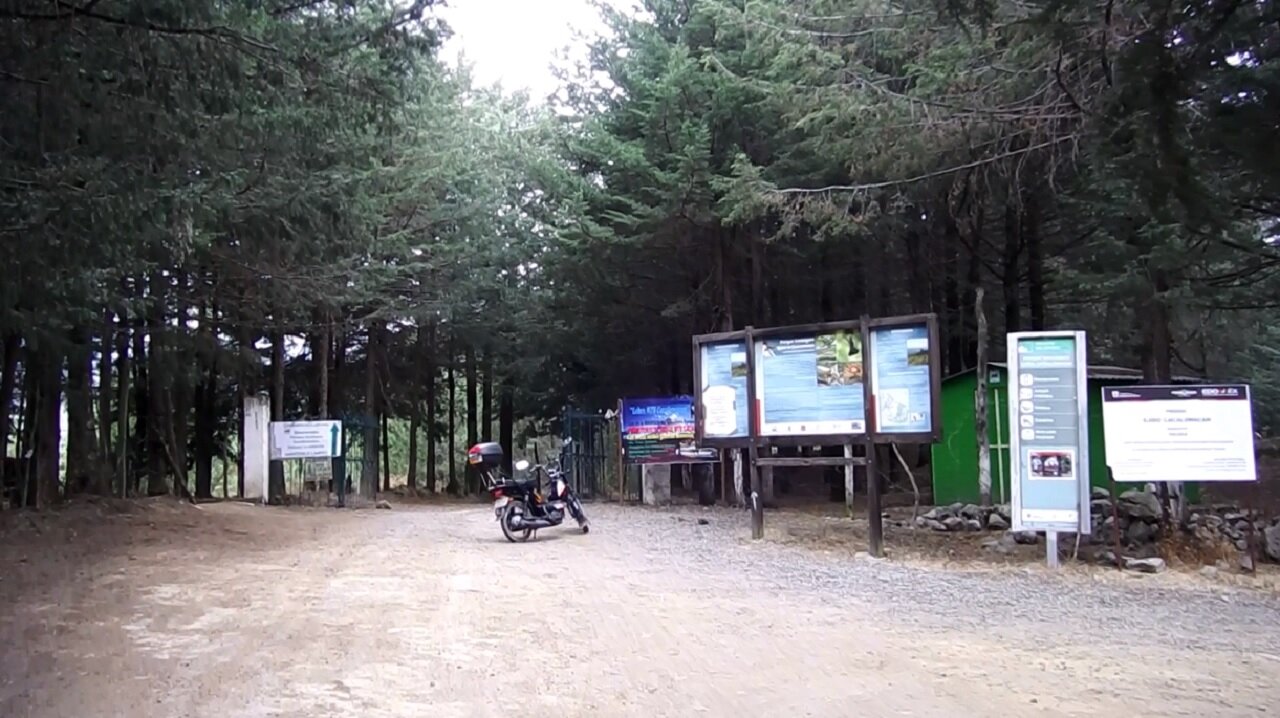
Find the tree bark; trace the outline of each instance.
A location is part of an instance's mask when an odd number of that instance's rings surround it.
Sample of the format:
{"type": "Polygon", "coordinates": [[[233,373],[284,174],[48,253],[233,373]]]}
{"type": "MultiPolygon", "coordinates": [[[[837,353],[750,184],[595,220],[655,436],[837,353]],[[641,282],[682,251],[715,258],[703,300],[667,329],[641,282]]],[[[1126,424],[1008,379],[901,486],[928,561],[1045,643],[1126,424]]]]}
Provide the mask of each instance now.
{"type": "MultiPolygon", "coordinates": [[[[391,489],[391,477],[389,429],[389,412],[384,409],[381,418],[381,441],[383,476],[383,491],[388,493],[391,489]]],[[[382,398],[385,403],[385,397],[382,398]]]]}
{"type": "Polygon", "coordinates": [[[218,374],[215,356],[206,358],[206,370],[196,389],[195,432],[194,442],[195,454],[195,496],[200,499],[212,499],[213,461],[216,447],[214,434],[217,420],[217,392],[218,374]]]}
{"type": "Polygon", "coordinates": [[[34,453],[36,468],[36,508],[48,508],[60,499],[61,458],[60,454],[61,434],[61,411],[63,380],[63,358],[52,352],[41,352],[38,375],[38,396],[35,429],[34,453]]]}
{"type": "Polygon", "coordinates": [[[115,450],[116,490],[121,498],[127,498],[129,483],[129,425],[132,370],[130,352],[130,330],[127,317],[122,315],[120,325],[120,335],[117,343],[118,351],[117,363],[118,369],[116,413],[116,446],[115,450]]]}
{"type": "Polygon", "coordinates": [[[102,332],[99,343],[98,380],[98,433],[96,449],[98,457],[99,490],[105,494],[110,494],[110,480],[112,469],[112,440],[113,416],[112,412],[113,384],[113,366],[112,355],[116,348],[117,339],[113,312],[106,310],[103,315],[102,332]]]}
{"type": "Polygon", "coordinates": [[[508,375],[504,374],[501,383],[499,403],[499,440],[504,451],[504,462],[503,469],[509,477],[513,475],[514,445],[514,422],[515,418],[514,403],[514,386],[508,375]]]}
{"type": "Polygon", "coordinates": [[[988,430],[987,376],[988,366],[988,348],[987,321],[984,305],[985,293],[983,287],[978,287],[976,291],[975,304],[976,323],[978,328],[977,341],[977,358],[975,402],[975,429],[978,446],[978,480],[981,505],[990,507],[992,488],[991,484],[990,441],[988,430]]]}
{"type": "MultiPolygon", "coordinates": [[[[465,351],[466,391],[466,445],[468,449],[478,443],[477,397],[478,391],[478,370],[475,350],[469,343],[465,351]]],[[[473,493],[476,473],[469,464],[464,469],[465,474],[464,487],[464,492],[467,496],[473,493]]]]}
{"type": "Polygon", "coordinates": [[[380,352],[382,327],[375,323],[370,325],[368,333],[366,360],[365,413],[363,456],[361,478],[361,495],[369,499],[375,498],[378,486],[380,410],[377,369],[380,352]]]}
{"type": "Polygon", "coordinates": [[[458,495],[460,488],[456,473],[456,428],[457,424],[456,409],[456,352],[452,336],[449,342],[449,350],[447,382],[448,394],[448,430],[447,434],[448,442],[447,451],[448,473],[446,489],[449,494],[458,495]]]}
{"type": "Polygon", "coordinates": [[[67,383],[67,415],[66,490],[69,495],[87,492],[94,483],[93,479],[97,466],[93,452],[94,434],[92,423],[92,353],[89,333],[86,328],[78,327],[71,331],[71,342],[68,354],[67,383]]]}
{"type": "Polygon", "coordinates": [[[438,437],[437,426],[438,406],[436,385],[438,356],[435,341],[436,329],[433,323],[429,328],[429,339],[428,344],[425,348],[426,366],[426,380],[427,408],[426,414],[427,466],[427,487],[429,492],[433,493],[437,492],[437,449],[438,437]]]}
{"type": "MultiPolygon", "coordinates": [[[[17,382],[17,373],[21,343],[20,336],[15,332],[5,333],[3,344],[3,362],[0,371],[0,494],[7,485],[6,468],[7,462],[2,460],[7,457],[11,430],[11,415],[17,382]]],[[[20,460],[16,465],[21,465],[20,460]]]]}
{"type": "MultiPolygon", "coordinates": [[[[284,336],[282,330],[276,328],[271,331],[271,421],[284,421],[285,371],[285,359],[284,336]]],[[[286,490],[283,462],[279,461],[269,461],[268,494],[268,504],[278,504],[284,501],[286,490]]]]}
{"type": "Polygon", "coordinates": [[[1001,280],[1004,308],[1004,317],[1005,331],[1010,333],[1020,331],[1021,323],[1021,283],[1020,260],[1022,252],[1020,221],[1020,211],[1013,200],[1008,200],[1004,212],[1004,250],[1001,271],[1001,280]]]}
{"type": "Polygon", "coordinates": [[[1025,243],[1028,260],[1027,278],[1028,282],[1031,329],[1037,331],[1045,329],[1047,320],[1047,307],[1045,295],[1045,284],[1042,243],[1040,234],[1038,201],[1034,193],[1028,193],[1024,200],[1021,222],[1022,235],[1025,243]]]}
{"type": "Polygon", "coordinates": [[[485,442],[492,441],[493,429],[493,404],[495,385],[493,373],[493,358],[490,351],[485,351],[482,370],[484,375],[483,384],[482,401],[480,413],[480,440],[485,442]]]}
{"type": "MultiPolygon", "coordinates": [[[[331,326],[325,329],[333,339],[332,344],[332,373],[328,382],[326,398],[328,416],[341,418],[343,414],[343,391],[344,369],[346,361],[347,333],[340,329],[334,332],[331,326]]],[[[345,494],[348,469],[346,462],[346,430],[344,427],[343,446],[338,447],[341,455],[331,461],[331,473],[334,484],[333,490],[337,493],[345,494]]]]}

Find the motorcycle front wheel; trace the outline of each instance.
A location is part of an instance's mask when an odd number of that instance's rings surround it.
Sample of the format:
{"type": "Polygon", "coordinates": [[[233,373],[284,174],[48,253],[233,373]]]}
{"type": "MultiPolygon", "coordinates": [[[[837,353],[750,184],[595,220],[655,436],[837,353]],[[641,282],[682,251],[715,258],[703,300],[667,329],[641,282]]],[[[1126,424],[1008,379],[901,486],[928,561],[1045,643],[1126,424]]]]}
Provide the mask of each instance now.
{"type": "Polygon", "coordinates": [[[572,515],[579,524],[581,531],[585,534],[589,532],[590,528],[589,522],[579,500],[574,496],[570,501],[569,505],[572,515]]]}
{"type": "Polygon", "coordinates": [[[528,540],[532,533],[532,529],[521,529],[512,525],[513,518],[517,516],[517,508],[519,504],[512,502],[507,505],[504,509],[500,521],[501,528],[504,536],[509,542],[524,542],[528,540]]]}

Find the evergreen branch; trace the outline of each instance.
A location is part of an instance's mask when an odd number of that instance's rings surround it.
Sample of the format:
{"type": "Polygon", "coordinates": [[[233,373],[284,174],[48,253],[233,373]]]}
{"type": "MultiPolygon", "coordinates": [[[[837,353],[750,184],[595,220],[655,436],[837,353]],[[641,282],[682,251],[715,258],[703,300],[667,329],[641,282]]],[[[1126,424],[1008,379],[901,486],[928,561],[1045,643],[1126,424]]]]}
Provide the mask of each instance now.
{"type": "Polygon", "coordinates": [[[1077,139],[1076,134],[1070,134],[1016,150],[1012,150],[963,164],[937,170],[904,179],[849,185],[833,185],[817,188],[794,188],[770,189],[766,193],[779,195],[798,194],[817,194],[839,192],[859,192],[896,187],[920,182],[988,165],[1002,160],[1024,155],[1077,139]]]}

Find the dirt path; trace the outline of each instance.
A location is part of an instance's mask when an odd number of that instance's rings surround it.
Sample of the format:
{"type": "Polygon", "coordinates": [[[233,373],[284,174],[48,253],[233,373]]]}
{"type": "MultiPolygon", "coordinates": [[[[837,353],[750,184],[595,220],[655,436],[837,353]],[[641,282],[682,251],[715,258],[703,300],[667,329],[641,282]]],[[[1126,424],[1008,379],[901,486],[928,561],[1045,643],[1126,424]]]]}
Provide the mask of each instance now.
{"type": "MultiPolygon", "coordinates": [[[[533,714],[568,716],[963,716],[1008,713],[1039,716],[1258,716],[1280,704],[1280,614],[1273,600],[1241,594],[1203,595],[1160,587],[1075,584],[1045,577],[981,577],[808,556],[783,548],[743,543],[739,515],[719,514],[705,526],[690,516],[592,506],[594,532],[588,536],[557,528],[524,546],[508,545],[482,507],[437,507],[355,512],[280,510],[221,504],[162,516],[124,517],[112,533],[71,535],[50,569],[13,536],[0,555],[0,596],[8,605],[0,622],[0,716],[498,716],[533,714]]],[[[45,529],[40,542],[62,538],[45,529]]]]}

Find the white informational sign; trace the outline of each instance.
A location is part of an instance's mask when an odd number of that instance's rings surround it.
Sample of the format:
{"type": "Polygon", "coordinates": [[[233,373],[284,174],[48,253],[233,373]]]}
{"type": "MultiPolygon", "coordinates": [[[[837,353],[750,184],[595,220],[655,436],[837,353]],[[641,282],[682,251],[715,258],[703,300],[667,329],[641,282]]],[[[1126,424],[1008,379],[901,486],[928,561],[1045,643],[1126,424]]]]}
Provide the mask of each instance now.
{"type": "Polygon", "coordinates": [[[312,421],[271,422],[270,459],[277,460],[330,458],[341,456],[342,442],[342,423],[337,420],[312,421]]]}
{"type": "Polygon", "coordinates": [[[1144,386],[1103,388],[1103,418],[1108,464],[1117,482],[1256,481],[1255,450],[1249,385],[1144,386]]]}
{"type": "Polygon", "coordinates": [[[1008,355],[1012,520],[1014,530],[1090,533],[1087,401],[1087,368],[1084,332],[1068,331],[1014,333],[1008,336],[1008,355]]]}

